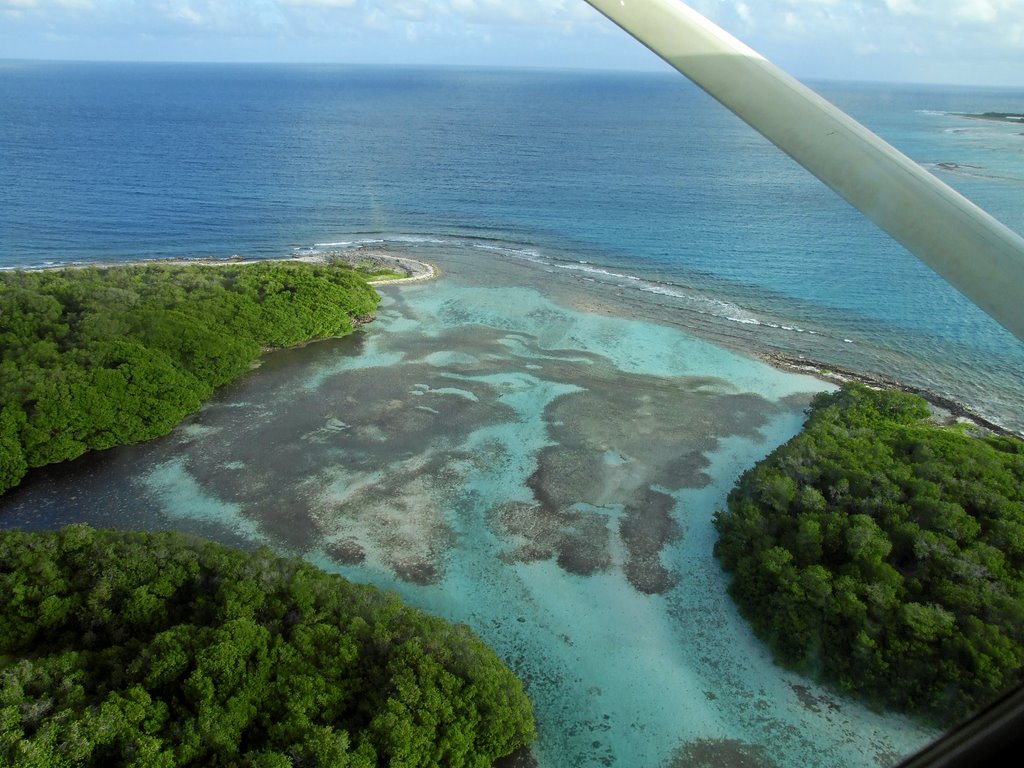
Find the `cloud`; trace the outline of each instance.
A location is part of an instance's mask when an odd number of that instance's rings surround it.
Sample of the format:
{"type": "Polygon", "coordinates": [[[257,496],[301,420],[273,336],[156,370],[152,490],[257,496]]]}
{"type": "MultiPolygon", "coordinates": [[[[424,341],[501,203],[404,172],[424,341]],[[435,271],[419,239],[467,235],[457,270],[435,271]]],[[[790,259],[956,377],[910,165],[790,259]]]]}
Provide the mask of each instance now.
{"type": "Polygon", "coordinates": [[[1024,82],[1024,67],[1016,66],[1024,31],[1024,0],[741,0],[693,0],[693,5],[772,60],[805,76],[841,76],[868,79],[903,79],[936,82],[1024,82]]]}
{"type": "Polygon", "coordinates": [[[945,2],[939,1],[942,6],[950,6],[954,12],[963,17],[980,20],[986,22],[996,22],[1003,23],[1014,20],[1024,20],[1024,6],[1017,0],[959,0],[955,2],[949,0],[945,2]]]}
{"type": "Polygon", "coordinates": [[[492,24],[511,23],[542,28],[558,27],[583,22],[597,23],[601,20],[599,14],[581,0],[444,0],[437,4],[437,8],[445,8],[451,17],[475,24],[492,24]]]}
{"type": "MultiPolygon", "coordinates": [[[[656,58],[581,0],[0,0],[0,49],[6,57],[72,58],[263,59],[596,67],[661,68],[656,58]]],[[[801,77],[1024,83],[1024,68],[1019,66],[1024,36],[1024,0],[689,0],[690,4],[761,53],[801,77]]]]}
{"type": "Polygon", "coordinates": [[[898,15],[920,14],[922,11],[913,0],[885,0],[885,5],[893,14],[898,15]]]}
{"type": "Polygon", "coordinates": [[[349,8],[356,5],[356,0],[277,0],[280,5],[292,7],[331,8],[349,8]]]}
{"type": "Polygon", "coordinates": [[[753,20],[750,8],[751,7],[744,2],[738,2],[735,6],[735,11],[740,20],[748,27],[750,26],[753,20]]]}
{"type": "Polygon", "coordinates": [[[37,9],[42,10],[46,9],[61,8],[71,10],[93,10],[97,7],[93,0],[0,0],[0,10],[9,9],[21,10],[32,9],[37,9]]]}
{"type": "Polygon", "coordinates": [[[432,10],[429,3],[424,0],[400,0],[394,3],[395,12],[402,18],[410,20],[423,20],[430,17],[432,10]]]}
{"type": "Polygon", "coordinates": [[[193,9],[189,3],[170,3],[163,4],[162,11],[164,18],[173,22],[184,22],[191,25],[199,26],[203,24],[205,20],[203,15],[193,9]]]}

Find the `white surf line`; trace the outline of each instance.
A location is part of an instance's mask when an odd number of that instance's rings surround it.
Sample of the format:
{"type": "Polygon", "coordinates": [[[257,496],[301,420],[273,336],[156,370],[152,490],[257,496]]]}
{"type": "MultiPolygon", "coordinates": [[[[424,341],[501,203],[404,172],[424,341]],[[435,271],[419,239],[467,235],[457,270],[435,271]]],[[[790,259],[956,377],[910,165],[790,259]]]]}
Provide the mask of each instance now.
{"type": "Polygon", "coordinates": [[[1016,336],[1024,341],[1024,239],[847,115],[679,0],[586,0],[592,5],[729,109],[839,194],[1016,336]]]}

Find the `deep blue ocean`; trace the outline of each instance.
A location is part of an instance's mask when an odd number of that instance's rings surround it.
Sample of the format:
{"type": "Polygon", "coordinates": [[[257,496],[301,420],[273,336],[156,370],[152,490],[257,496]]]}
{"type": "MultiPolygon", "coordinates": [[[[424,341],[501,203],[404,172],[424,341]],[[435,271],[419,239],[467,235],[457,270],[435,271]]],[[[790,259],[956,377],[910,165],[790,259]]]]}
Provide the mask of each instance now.
{"type": "MultiPolygon", "coordinates": [[[[1004,426],[1024,433],[1024,346],[812,177],[682,77],[666,74],[300,66],[0,62],[0,269],[167,258],[273,258],[359,248],[414,256],[441,265],[442,280],[386,289],[378,320],[351,337],[267,355],[259,369],[228,386],[166,438],[107,451],[36,472],[0,502],[0,527],[53,528],[75,519],[114,527],[181,528],[247,546],[265,544],[354,578],[394,589],[414,605],[472,626],[525,678],[537,711],[540,739],[522,766],[668,768],[703,755],[718,765],[763,765],[882,768],[936,735],[929,727],[859,705],[775,666],[726,596],[727,579],[712,556],[713,516],[741,472],[800,429],[806,404],[827,383],[774,370],[750,359],[773,354],[892,379],[959,401],[1004,426]],[[629,532],[645,525],[659,546],[647,556],[629,532]]],[[[1018,232],[1024,233],[1024,126],[962,116],[966,113],[1024,112],[1024,91],[812,82],[813,88],[1018,232]]]]}
{"type": "MultiPolygon", "coordinates": [[[[623,283],[642,302],[696,333],[748,352],[774,351],[898,379],[966,402],[995,421],[1023,430],[1024,347],[807,173],[680,76],[668,75],[356,67],[155,65],[7,62],[0,65],[0,257],[1,266],[167,257],[279,257],[321,242],[443,240],[451,247],[493,246],[493,258],[538,257],[565,265],[583,262],[579,277],[623,283]]],[[[965,119],[952,113],[1024,111],[1024,91],[855,84],[811,83],[818,91],[1017,231],[1024,231],[1024,136],[1019,125],[965,119]]]]}
{"type": "MultiPolygon", "coordinates": [[[[620,284],[623,299],[703,336],[748,353],[775,352],[889,377],[964,401],[984,415],[1024,431],[1024,346],[784,155],[683,78],[675,75],[318,66],[192,65],[0,62],[0,267],[164,257],[279,257],[320,244],[383,240],[415,250],[416,244],[475,249],[496,259],[532,258],[576,269],[577,278],[620,284]]],[[[811,86],[1018,232],[1024,232],[1024,129],[1019,125],[967,119],[954,113],[1024,112],[1024,91],[812,82],[811,86]]]]}

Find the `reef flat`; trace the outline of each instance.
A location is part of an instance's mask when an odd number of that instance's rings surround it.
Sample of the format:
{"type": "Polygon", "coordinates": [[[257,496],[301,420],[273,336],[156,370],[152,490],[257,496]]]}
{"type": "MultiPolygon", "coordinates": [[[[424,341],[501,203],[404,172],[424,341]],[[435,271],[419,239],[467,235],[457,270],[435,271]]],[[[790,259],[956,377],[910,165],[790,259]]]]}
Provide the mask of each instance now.
{"type": "Polygon", "coordinates": [[[252,548],[263,544],[358,580],[393,589],[415,607],[471,626],[525,682],[537,714],[539,738],[526,761],[541,766],[661,765],[692,749],[748,754],[758,744],[776,764],[880,767],[928,740],[933,732],[904,719],[870,711],[777,667],[734,608],[726,592],[727,579],[712,556],[714,515],[741,472],[800,430],[810,397],[832,386],[812,376],[791,374],[694,338],[669,324],[626,316],[597,285],[584,294],[535,264],[456,255],[437,259],[445,279],[383,288],[376,321],[347,337],[264,355],[260,366],[226,387],[164,439],[89,456],[70,465],[40,471],[0,502],[0,520],[8,527],[49,528],[77,519],[108,527],[184,530],[252,548]]]}

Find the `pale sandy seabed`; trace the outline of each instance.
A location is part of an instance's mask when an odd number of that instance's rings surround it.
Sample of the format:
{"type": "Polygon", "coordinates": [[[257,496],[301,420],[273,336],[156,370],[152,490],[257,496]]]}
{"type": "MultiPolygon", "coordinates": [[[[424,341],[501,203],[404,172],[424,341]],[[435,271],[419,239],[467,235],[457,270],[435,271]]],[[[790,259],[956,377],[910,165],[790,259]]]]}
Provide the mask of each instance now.
{"type": "Polygon", "coordinates": [[[721,350],[671,327],[608,313],[601,297],[561,298],[548,275],[455,259],[439,263],[445,278],[427,285],[386,286],[378,320],[351,337],[268,354],[259,369],[230,385],[164,440],[110,451],[36,475],[0,501],[0,518],[9,527],[53,527],[81,518],[100,526],[185,529],[248,546],[266,544],[357,580],[395,589],[412,605],[472,626],[523,677],[536,707],[540,736],[531,754],[513,761],[518,765],[649,768],[674,765],[872,767],[890,765],[937,734],[900,717],[874,712],[777,667],[735,611],[725,591],[727,580],[713,557],[713,516],[740,473],[798,431],[811,396],[832,385],[721,350]]]}

